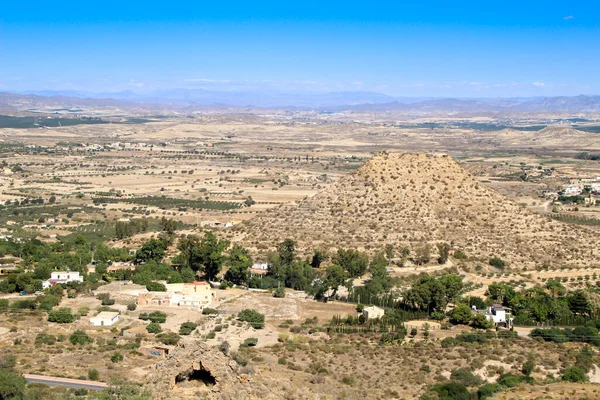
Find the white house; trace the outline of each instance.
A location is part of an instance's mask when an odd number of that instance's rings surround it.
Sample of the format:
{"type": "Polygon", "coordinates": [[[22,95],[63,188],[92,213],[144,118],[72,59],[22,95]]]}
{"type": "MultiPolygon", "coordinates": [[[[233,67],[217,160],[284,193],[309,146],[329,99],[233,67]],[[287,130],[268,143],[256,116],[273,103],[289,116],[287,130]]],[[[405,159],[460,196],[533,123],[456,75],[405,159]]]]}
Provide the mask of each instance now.
{"type": "Polygon", "coordinates": [[[512,325],[513,319],[511,309],[503,306],[499,304],[494,304],[486,310],[485,314],[486,318],[496,324],[508,326],[512,325]]]}
{"type": "Polygon", "coordinates": [[[83,282],[83,278],[79,272],[72,272],[69,270],[65,271],[59,272],[52,272],[50,278],[42,283],[43,289],[47,289],[58,284],[62,284],[70,282],[83,282]]]}
{"type": "Polygon", "coordinates": [[[367,307],[363,309],[362,315],[367,319],[377,319],[383,317],[385,313],[385,310],[379,307],[375,306],[370,306],[372,307],[367,307]]]}
{"type": "Polygon", "coordinates": [[[251,269],[260,270],[268,270],[269,266],[267,263],[260,263],[260,262],[252,265],[251,269]]]}
{"type": "Polygon", "coordinates": [[[565,196],[571,196],[578,195],[582,193],[582,189],[577,185],[568,185],[564,188],[563,192],[565,196]]]}
{"type": "Polygon", "coordinates": [[[111,312],[103,311],[94,317],[90,318],[90,323],[95,326],[111,326],[115,324],[119,319],[119,312],[111,312]]]}

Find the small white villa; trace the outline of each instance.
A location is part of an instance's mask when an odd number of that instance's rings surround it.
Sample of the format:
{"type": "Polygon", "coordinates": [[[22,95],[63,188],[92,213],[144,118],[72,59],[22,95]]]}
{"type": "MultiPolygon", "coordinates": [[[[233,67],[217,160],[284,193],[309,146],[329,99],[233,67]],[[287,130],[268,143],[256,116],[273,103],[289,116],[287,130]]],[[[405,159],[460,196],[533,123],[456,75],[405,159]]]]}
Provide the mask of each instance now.
{"type": "Polygon", "coordinates": [[[95,326],[111,326],[115,324],[119,319],[119,312],[111,312],[103,311],[94,317],[90,318],[90,323],[95,326]]]}
{"type": "Polygon", "coordinates": [[[52,272],[50,278],[42,283],[43,289],[47,289],[58,284],[73,282],[83,282],[83,278],[79,272],[72,272],[69,270],[59,272],[52,272]]]}

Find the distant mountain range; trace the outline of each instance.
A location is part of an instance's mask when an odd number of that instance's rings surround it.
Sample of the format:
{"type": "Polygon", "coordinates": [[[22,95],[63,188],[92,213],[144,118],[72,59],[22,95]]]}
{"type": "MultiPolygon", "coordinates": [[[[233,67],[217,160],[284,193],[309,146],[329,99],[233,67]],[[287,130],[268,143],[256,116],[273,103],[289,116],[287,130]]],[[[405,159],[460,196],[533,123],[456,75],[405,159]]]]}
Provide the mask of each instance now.
{"type": "Polygon", "coordinates": [[[469,113],[510,112],[549,112],[600,113],[600,96],[592,96],[582,95],[570,97],[490,98],[471,99],[467,98],[429,98],[395,97],[375,92],[362,91],[350,92],[335,92],[316,94],[307,94],[211,91],[202,89],[173,89],[171,90],[158,90],[151,93],[141,94],[130,91],[103,93],[94,93],[75,91],[41,91],[17,93],[4,92],[0,93],[0,109],[22,110],[39,107],[113,107],[126,110],[137,109],[159,109],[188,110],[202,108],[259,108],[282,109],[313,109],[321,111],[390,112],[446,112],[469,113]]]}

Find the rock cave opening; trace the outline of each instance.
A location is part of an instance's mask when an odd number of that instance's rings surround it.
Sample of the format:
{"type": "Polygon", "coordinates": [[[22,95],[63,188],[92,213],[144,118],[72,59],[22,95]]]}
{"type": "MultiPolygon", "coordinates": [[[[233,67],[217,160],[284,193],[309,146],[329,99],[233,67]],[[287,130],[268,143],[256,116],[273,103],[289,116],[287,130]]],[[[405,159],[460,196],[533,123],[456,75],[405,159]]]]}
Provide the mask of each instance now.
{"type": "Polygon", "coordinates": [[[201,366],[200,369],[194,369],[192,368],[187,371],[183,372],[176,376],[175,380],[177,385],[184,384],[187,382],[191,382],[195,381],[204,383],[207,386],[212,386],[216,384],[216,380],[214,376],[207,370],[201,366]]]}

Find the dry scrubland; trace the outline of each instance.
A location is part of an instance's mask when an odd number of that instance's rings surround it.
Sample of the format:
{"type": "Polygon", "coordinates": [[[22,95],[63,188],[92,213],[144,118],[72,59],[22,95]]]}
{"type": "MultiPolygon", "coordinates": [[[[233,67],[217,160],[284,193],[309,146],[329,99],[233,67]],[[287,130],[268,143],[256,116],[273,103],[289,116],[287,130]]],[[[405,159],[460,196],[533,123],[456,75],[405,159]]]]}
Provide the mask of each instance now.
{"type": "MultiPolygon", "coordinates": [[[[56,234],[106,238],[111,247],[135,248],[160,230],[155,219],[148,232],[116,239],[113,225],[118,218],[167,217],[181,221],[176,234],[200,233],[202,227],[231,221],[237,226],[214,231],[251,249],[257,261],[286,237],[298,240],[298,252],[308,256],[316,247],[362,249],[372,254],[391,243],[398,253],[405,246],[414,254],[421,246],[447,242],[465,253],[468,259],[452,259],[445,265],[432,264],[394,268],[393,276],[407,279],[420,272],[441,273],[453,267],[472,285],[469,294],[482,296],[491,282],[509,282],[528,288],[559,276],[567,287],[581,287],[598,280],[598,226],[560,223],[538,213],[549,213],[553,206],[539,195],[542,190],[558,188],[577,176],[600,175],[600,162],[573,159],[578,151],[598,152],[600,135],[563,126],[552,126],[536,131],[506,129],[499,131],[478,130],[460,126],[426,127],[409,124],[444,120],[430,116],[411,121],[394,114],[323,115],[275,113],[271,115],[193,115],[131,125],[84,125],[47,129],[1,129],[2,143],[20,142],[51,147],[62,141],[72,143],[57,150],[2,149],[2,157],[10,166],[0,172],[0,200],[43,197],[47,204],[35,214],[5,212],[0,215],[6,233],[30,235],[44,224],[36,218],[57,217],[52,227],[36,233],[44,241],[57,242],[56,234]],[[175,200],[227,202],[237,207],[227,209],[183,206],[178,202],[136,203],[132,200],[153,196],[175,200]],[[89,153],[71,144],[108,144],[116,142],[153,145],[134,149],[89,153]],[[523,180],[519,176],[543,166],[557,169],[552,175],[523,180]],[[495,255],[509,262],[504,272],[486,264],[495,255]],[[257,203],[245,207],[248,196],[257,203]],[[16,164],[24,170],[12,172],[16,164]]],[[[91,328],[86,318],[65,326],[47,322],[45,315],[1,314],[0,344],[15,354],[19,370],[50,375],[85,376],[90,369],[98,369],[102,380],[120,376],[146,385],[156,399],[242,398],[289,399],[417,399],[428,385],[446,381],[454,368],[470,367],[483,381],[494,382],[502,372],[518,373],[526,359],[536,359],[535,385],[522,385],[496,395],[495,399],[557,399],[600,398],[598,386],[544,381],[548,374],[558,377],[560,368],[573,363],[580,345],[541,343],[526,338],[441,348],[439,340],[469,329],[433,330],[426,341],[423,330],[400,345],[381,345],[376,335],[310,333],[312,327],[323,326],[335,315],[356,315],[353,304],[317,302],[290,290],[285,298],[233,289],[219,291],[218,318],[179,308],[168,309],[164,328],[176,332],[183,321],[198,322],[196,333],[184,339],[172,357],[160,362],[133,349],[122,350],[134,339],[124,340],[118,333],[123,327],[140,326],[139,313],[157,310],[143,305],[134,311],[125,311],[143,286],[110,284],[97,290],[110,293],[123,313],[116,330],[91,328]],[[266,315],[266,327],[258,331],[230,317],[245,308],[253,308],[266,315]],[[72,347],[67,338],[76,328],[86,330],[95,343],[72,347]],[[40,332],[67,339],[51,345],[34,344],[40,332]],[[258,338],[257,346],[238,351],[241,343],[247,338],[258,338]],[[125,355],[122,363],[112,363],[109,359],[117,348],[125,355]],[[226,356],[218,348],[224,340],[232,347],[226,356]]],[[[63,300],[61,306],[91,308],[91,315],[101,304],[91,295],[63,300]]],[[[562,207],[561,214],[598,218],[598,209],[592,207],[562,207]]],[[[142,346],[157,344],[149,334],[141,342],[142,346]]],[[[424,326],[424,321],[413,321],[409,326],[424,326]]],[[[488,119],[472,118],[471,123],[488,119]]]]}

